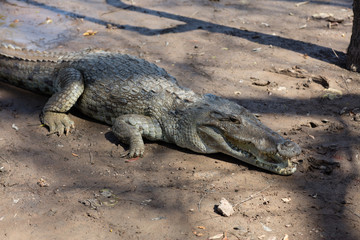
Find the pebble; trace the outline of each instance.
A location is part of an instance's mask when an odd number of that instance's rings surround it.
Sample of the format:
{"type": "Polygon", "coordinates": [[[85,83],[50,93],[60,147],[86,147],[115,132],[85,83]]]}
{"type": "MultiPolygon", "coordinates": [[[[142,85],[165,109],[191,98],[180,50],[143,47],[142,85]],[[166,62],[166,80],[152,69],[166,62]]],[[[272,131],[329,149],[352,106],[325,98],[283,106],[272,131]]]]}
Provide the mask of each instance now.
{"type": "Polygon", "coordinates": [[[224,216],[227,217],[231,216],[235,211],[234,210],[232,205],[224,198],[222,198],[218,207],[217,208],[218,212],[224,216]]]}

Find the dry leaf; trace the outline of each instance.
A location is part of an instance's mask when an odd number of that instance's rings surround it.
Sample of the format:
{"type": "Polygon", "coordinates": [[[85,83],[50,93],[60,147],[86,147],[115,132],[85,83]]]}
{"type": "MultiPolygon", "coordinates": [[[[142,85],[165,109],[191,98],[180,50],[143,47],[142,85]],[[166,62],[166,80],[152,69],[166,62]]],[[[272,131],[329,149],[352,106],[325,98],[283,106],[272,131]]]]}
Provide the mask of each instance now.
{"type": "Polygon", "coordinates": [[[83,36],[92,36],[96,34],[97,32],[98,31],[91,30],[87,30],[84,34],[83,32],[83,36]]]}
{"type": "Polygon", "coordinates": [[[125,160],[126,163],[127,161],[127,163],[136,161],[140,158],[138,157],[134,157],[136,158],[133,158],[125,160]]]}
{"type": "Polygon", "coordinates": [[[48,24],[52,23],[53,21],[51,18],[47,17],[45,23],[48,24]]]}
{"type": "Polygon", "coordinates": [[[79,157],[79,155],[75,153],[73,153],[71,154],[75,157],[79,157]]]}
{"type": "Polygon", "coordinates": [[[20,20],[18,19],[16,19],[10,23],[9,26],[10,27],[15,27],[18,25],[16,24],[20,22],[20,20]]]}
{"type": "Polygon", "coordinates": [[[203,233],[198,233],[195,231],[193,231],[193,234],[198,237],[204,236],[203,235],[203,233]]]}
{"type": "Polygon", "coordinates": [[[227,237],[227,235],[225,231],[224,233],[224,238],[223,236],[222,240],[229,240],[227,237]]]}
{"type": "Polygon", "coordinates": [[[40,23],[41,24],[37,24],[40,25],[49,24],[53,22],[53,20],[49,17],[47,17],[45,21],[40,23]]]}
{"type": "Polygon", "coordinates": [[[46,181],[45,179],[41,178],[40,178],[37,183],[40,187],[48,187],[49,185],[46,181]]]}
{"type": "Polygon", "coordinates": [[[205,226],[197,226],[198,229],[206,229],[205,226]]]}

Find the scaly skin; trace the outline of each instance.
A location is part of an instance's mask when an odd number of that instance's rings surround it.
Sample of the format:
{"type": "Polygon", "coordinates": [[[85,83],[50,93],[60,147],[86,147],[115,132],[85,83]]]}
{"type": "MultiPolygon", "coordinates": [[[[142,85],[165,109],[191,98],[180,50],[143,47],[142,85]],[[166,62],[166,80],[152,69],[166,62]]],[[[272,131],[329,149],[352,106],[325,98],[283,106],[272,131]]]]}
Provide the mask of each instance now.
{"type": "Polygon", "coordinates": [[[263,124],[246,109],[228,100],[212,95],[199,95],[178,85],[177,81],[163,69],[144,60],[131,56],[108,52],[88,50],[82,52],[61,54],[34,52],[3,44],[0,50],[0,80],[30,90],[51,95],[41,114],[41,121],[48,126],[51,133],[66,134],[74,127],[74,122],[65,114],[74,106],[86,115],[111,125],[114,133],[122,142],[130,145],[128,157],[143,156],[145,149],[143,139],[166,141],[200,153],[210,153],[221,152],[258,167],[282,175],[289,175],[296,171],[296,166],[291,163],[290,158],[299,155],[301,151],[299,146],[290,140],[286,140],[263,124]]]}

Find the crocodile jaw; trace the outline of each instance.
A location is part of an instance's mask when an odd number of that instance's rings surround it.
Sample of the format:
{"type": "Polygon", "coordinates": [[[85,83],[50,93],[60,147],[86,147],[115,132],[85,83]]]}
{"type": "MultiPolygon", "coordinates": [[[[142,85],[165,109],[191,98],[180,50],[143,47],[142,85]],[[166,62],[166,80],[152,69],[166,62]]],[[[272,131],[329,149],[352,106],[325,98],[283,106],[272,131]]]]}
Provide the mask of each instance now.
{"type": "Polygon", "coordinates": [[[239,140],[227,138],[215,128],[207,126],[198,127],[198,132],[200,137],[207,149],[208,153],[222,152],[223,153],[231,156],[247,163],[269,171],[273,172],[280,175],[289,175],[293,174],[296,170],[296,165],[292,163],[289,157],[282,156],[277,152],[261,153],[253,144],[239,140]]]}
{"type": "Polygon", "coordinates": [[[290,158],[284,157],[277,153],[273,154],[261,154],[257,153],[257,154],[253,153],[248,148],[247,150],[241,149],[241,143],[238,144],[238,146],[232,144],[224,140],[225,144],[223,144],[224,149],[222,153],[229,155],[243,161],[247,163],[269,171],[276,173],[280,175],[289,175],[293,174],[296,170],[296,165],[291,162],[290,158]]]}

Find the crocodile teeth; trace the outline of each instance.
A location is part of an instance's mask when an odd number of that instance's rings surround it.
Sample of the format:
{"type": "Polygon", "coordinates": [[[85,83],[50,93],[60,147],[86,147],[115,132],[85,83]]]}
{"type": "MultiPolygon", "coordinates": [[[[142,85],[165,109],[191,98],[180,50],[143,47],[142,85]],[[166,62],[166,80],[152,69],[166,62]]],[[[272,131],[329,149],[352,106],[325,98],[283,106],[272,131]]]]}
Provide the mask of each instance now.
{"type": "Polygon", "coordinates": [[[229,147],[234,150],[244,155],[244,157],[245,157],[249,158],[253,156],[252,154],[239,148],[235,145],[228,141],[226,141],[229,147]]]}

